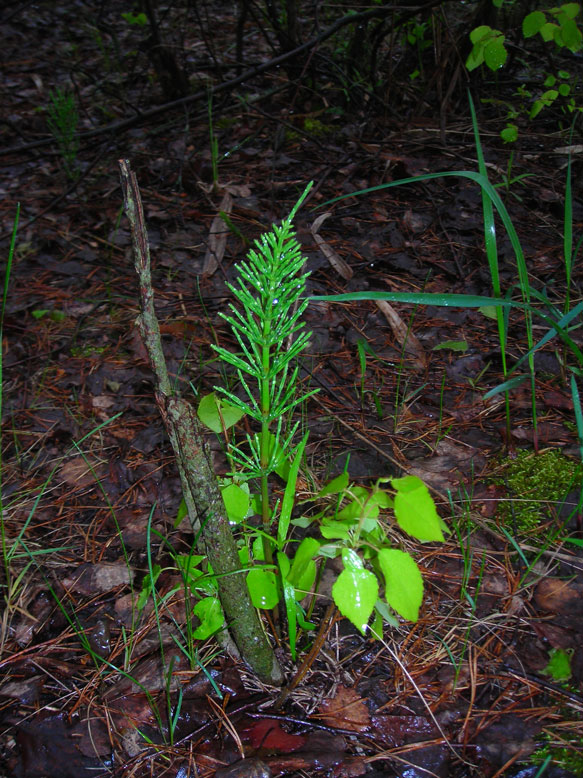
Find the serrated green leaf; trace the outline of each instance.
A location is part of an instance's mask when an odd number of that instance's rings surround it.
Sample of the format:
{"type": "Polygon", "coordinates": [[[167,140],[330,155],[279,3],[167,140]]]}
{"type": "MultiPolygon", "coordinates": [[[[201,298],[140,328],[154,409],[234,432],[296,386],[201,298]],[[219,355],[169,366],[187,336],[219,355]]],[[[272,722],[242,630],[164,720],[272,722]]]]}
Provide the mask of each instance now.
{"type": "Polygon", "coordinates": [[[337,539],[348,540],[350,533],[349,527],[341,522],[330,521],[320,527],[321,536],[327,539],[337,539]]]}
{"type": "Polygon", "coordinates": [[[303,516],[296,519],[292,519],[290,523],[294,526],[296,526],[304,529],[310,526],[314,522],[314,518],[310,516],[303,516]]]}
{"type": "Polygon", "coordinates": [[[354,549],[348,548],[343,548],[341,555],[344,567],[347,569],[363,569],[363,564],[362,560],[359,555],[354,549]]]}
{"type": "Polygon", "coordinates": [[[337,518],[343,521],[355,523],[364,518],[371,518],[376,519],[379,514],[379,506],[375,500],[370,496],[367,490],[363,490],[364,494],[362,499],[354,500],[350,502],[338,513],[337,518]]]}
{"type": "Polygon", "coordinates": [[[332,588],[332,595],[335,603],[343,616],[349,619],[360,632],[364,635],[371,614],[378,596],[378,582],[374,573],[364,569],[345,569],[339,575],[332,588]]]}
{"type": "Polygon", "coordinates": [[[381,508],[385,509],[393,507],[393,500],[392,496],[387,493],[384,489],[378,489],[373,492],[371,499],[381,508]]]}
{"type": "Polygon", "coordinates": [[[530,13],[523,19],[522,26],[522,30],[524,38],[530,38],[537,34],[546,22],[546,18],[544,13],[540,11],[535,11],[530,13]]]}
{"type": "Polygon", "coordinates": [[[276,606],[279,601],[279,596],[276,575],[271,571],[261,567],[255,567],[248,572],[246,580],[253,606],[257,608],[267,609],[271,609],[276,606]]]}
{"type": "Polygon", "coordinates": [[[396,519],[400,527],[406,532],[422,542],[444,540],[435,504],[425,484],[418,478],[414,476],[404,476],[406,477],[391,480],[391,484],[396,490],[394,509],[396,519]]]}
{"type": "Polygon", "coordinates": [[[470,39],[473,44],[479,43],[484,41],[488,39],[491,35],[493,31],[491,27],[487,25],[480,25],[472,30],[470,33],[470,39]]]}
{"type": "Polygon", "coordinates": [[[484,61],[484,48],[483,44],[476,44],[471,51],[467,58],[465,63],[466,67],[469,71],[472,71],[479,67],[484,61]]]}
{"type": "Polygon", "coordinates": [[[422,576],[416,563],[409,554],[397,549],[382,549],[378,555],[378,563],[385,579],[385,598],[388,604],[402,617],[413,622],[417,621],[423,595],[423,581],[422,576]]]}
{"type": "Polygon", "coordinates": [[[209,572],[205,573],[198,566],[206,557],[202,555],[194,554],[180,554],[175,557],[177,566],[184,576],[187,584],[191,590],[202,591],[210,595],[215,595],[217,591],[217,586],[216,579],[213,575],[209,565],[209,572]]]}
{"type": "Polygon", "coordinates": [[[146,14],[142,12],[140,13],[127,12],[121,14],[122,18],[130,25],[145,26],[148,22],[146,14]]]}
{"type": "Polygon", "coordinates": [[[547,107],[552,104],[559,94],[557,90],[551,89],[544,92],[539,99],[536,100],[530,112],[529,116],[531,119],[537,116],[544,107],[547,107]]]}
{"type": "Polygon", "coordinates": [[[573,19],[580,13],[581,7],[579,3],[572,2],[572,3],[561,4],[560,8],[561,12],[565,14],[568,18],[573,19]]]}
{"type": "Polygon", "coordinates": [[[362,520],[360,527],[363,533],[367,533],[369,534],[373,532],[377,529],[378,525],[378,519],[369,517],[362,520]]]}
{"type": "Polygon", "coordinates": [[[337,515],[338,519],[347,521],[348,522],[353,522],[360,516],[361,512],[361,503],[356,500],[350,500],[337,515]]]}
{"type": "Polygon", "coordinates": [[[549,42],[554,40],[556,32],[560,32],[560,28],[555,24],[551,22],[547,22],[540,28],[539,32],[544,42],[549,42]]]}
{"type": "Polygon", "coordinates": [[[575,21],[568,19],[562,19],[560,24],[561,30],[561,36],[564,44],[570,51],[575,52],[580,50],[582,42],[582,34],[575,21]]]}
{"type": "Polygon", "coordinates": [[[252,542],[252,555],[254,559],[260,561],[264,561],[263,541],[261,535],[256,535],[252,542]]]}
{"type": "Polygon", "coordinates": [[[342,542],[338,542],[336,543],[325,543],[320,547],[318,555],[327,558],[336,558],[341,551],[342,546],[343,548],[342,542]]]}

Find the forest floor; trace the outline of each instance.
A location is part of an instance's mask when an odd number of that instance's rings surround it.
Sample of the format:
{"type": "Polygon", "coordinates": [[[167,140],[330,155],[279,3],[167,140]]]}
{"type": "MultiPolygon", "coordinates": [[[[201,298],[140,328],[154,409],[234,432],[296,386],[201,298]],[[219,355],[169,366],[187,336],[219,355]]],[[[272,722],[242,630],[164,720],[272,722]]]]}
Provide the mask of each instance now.
{"type": "MultiPolygon", "coordinates": [[[[426,584],[420,620],[386,628],[382,643],[362,636],[347,621],[336,618],[306,676],[276,713],[271,708],[280,691],[261,684],[210,640],[194,642],[190,657],[177,646],[186,629],[176,556],[190,552],[194,537],[186,520],[175,527],[181,499],[179,475],[154,399],[152,376],[135,323],[139,303],[128,224],[123,212],[117,159],[128,158],[140,184],[152,253],[156,306],[170,372],[193,403],[226,378],[210,344],[233,345],[221,313],[232,297],[226,286],[253,239],[287,215],[310,179],[315,187],[295,220],[313,295],[369,291],[493,294],[485,253],[481,195],[475,183],[457,176],[378,191],[313,210],[335,197],[409,176],[478,168],[470,114],[462,98],[443,126],[426,111],[388,118],[346,113],[327,119],[306,100],[297,112],[281,74],[262,73],[247,90],[260,97],[240,102],[227,93],[213,101],[213,125],[218,144],[218,186],[213,187],[207,100],[167,109],[133,127],[85,135],[66,175],[62,155],[47,130],[48,92],[62,85],[64,55],[78,57],[76,94],[82,98],[80,129],[88,133],[127,117],[130,103],[144,110],[163,104],[156,84],[116,69],[99,39],[69,11],[43,4],[0,23],[4,64],[0,133],[2,258],[6,259],[18,201],[21,211],[3,317],[2,426],[2,615],[0,639],[0,776],[76,778],[87,776],[202,776],[329,775],[560,778],[583,774],[583,548],[580,510],[581,456],[569,376],[569,354],[552,341],[535,355],[536,433],[529,381],[510,392],[510,438],[507,434],[504,395],[483,396],[504,379],[497,325],[487,310],[403,304],[384,309],[372,301],[310,303],[303,317],[312,336],[302,362],[301,387],[320,390],[302,406],[302,426],[310,432],[300,486],[307,496],[347,468],[352,483],[365,486],[379,479],[413,473],[426,482],[451,533],[443,544],[416,544],[391,528],[395,541],[415,555],[426,584]],[[153,563],[159,565],[157,608],[146,597],[153,563]],[[75,50],[70,49],[69,26],[79,24],[75,50]],[[229,226],[214,221],[220,211],[229,215],[229,226]],[[324,211],[331,215],[315,229],[312,223],[324,211]]],[[[532,286],[562,309],[566,298],[563,227],[568,134],[525,131],[515,146],[511,177],[529,175],[507,186],[509,150],[498,137],[500,126],[476,102],[486,161],[522,243],[532,286]]],[[[514,309],[508,322],[507,362],[512,366],[528,351],[524,314],[514,309]]],[[[501,284],[504,294],[519,282],[512,247],[501,227],[498,236],[501,284]]],[[[583,232],[581,159],[573,163],[574,236],[583,232]]],[[[278,651],[289,681],[295,673],[283,636],[278,651]]],[[[581,299],[581,276],[575,268],[570,304],[581,299]]],[[[299,640],[298,664],[310,649],[312,637],[306,632],[299,640]]],[[[549,326],[536,320],[533,337],[540,339],[549,326]]]]}

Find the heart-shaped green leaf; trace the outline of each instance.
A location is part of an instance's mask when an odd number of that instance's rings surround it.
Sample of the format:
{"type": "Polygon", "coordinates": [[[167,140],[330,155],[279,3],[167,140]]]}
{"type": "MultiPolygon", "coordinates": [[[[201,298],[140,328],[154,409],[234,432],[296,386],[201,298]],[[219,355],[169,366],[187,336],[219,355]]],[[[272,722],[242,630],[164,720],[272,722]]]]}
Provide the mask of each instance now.
{"type": "Polygon", "coordinates": [[[203,424],[214,432],[219,433],[230,428],[239,421],[244,414],[242,409],[234,406],[226,401],[220,398],[213,392],[203,397],[200,402],[198,407],[197,414],[200,420],[203,424]]]}

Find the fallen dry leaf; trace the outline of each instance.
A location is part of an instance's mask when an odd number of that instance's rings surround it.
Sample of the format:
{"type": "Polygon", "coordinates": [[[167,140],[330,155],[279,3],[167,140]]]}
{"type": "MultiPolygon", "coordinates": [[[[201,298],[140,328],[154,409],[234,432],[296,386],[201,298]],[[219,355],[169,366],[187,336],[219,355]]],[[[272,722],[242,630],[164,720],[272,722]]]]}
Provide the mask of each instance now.
{"type": "MultiPolygon", "coordinates": [[[[202,274],[207,277],[211,276],[216,270],[224,255],[229,230],[219,213],[214,218],[209,233],[207,250],[205,255],[202,274]]],[[[231,195],[227,191],[223,197],[219,206],[219,211],[229,215],[232,211],[233,201],[231,195]]]]}
{"type": "Polygon", "coordinates": [[[68,589],[85,596],[92,596],[96,594],[108,592],[117,587],[129,583],[133,577],[133,573],[129,570],[125,562],[113,564],[100,563],[96,564],[83,563],[69,576],[63,578],[62,583],[68,589]]]}
{"type": "Polygon", "coordinates": [[[272,774],[271,770],[267,764],[258,758],[245,758],[226,767],[218,769],[215,774],[215,778],[270,778],[272,774]]]}
{"type": "Polygon", "coordinates": [[[377,300],[376,304],[387,320],[397,341],[404,350],[414,357],[412,364],[418,368],[424,368],[427,363],[427,356],[423,347],[418,339],[393,307],[386,300],[377,300]]]}
{"type": "Polygon", "coordinates": [[[262,749],[266,751],[274,751],[280,753],[290,753],[299,750],[306,743],[306,736],[302,735],[292,734],[285,732],[278,720],[268,719],[262,719],[253,725],[253,726],[248,732],[248,736],[251,744],[254,749],[262,749]]]}
{"type": "Polygon", "coordinates": [[[74,457],[66,462],[61,469],[60,476],[67,485],[71,487],[86,488],[94,484],[96,480],[104,476],[107,468],[107,464],[98,460],[93,457],[87,455],[74,457]]]}
{"type": "Polygon", "coordinates": [[[573,581],[567,581],[556,578],[546,578],[539,583],[536,589],[534,598],[537,606],[544,610],[560,614],[571,616],[574,620],[583,616],[583,584],[573,581]]]}
{"type": "Polygon", "coordinates": [[[352,269],[321,237],[318,233],[320,227],[325,220],[331,215],[329,211],[318,217],[311,226],[311,233],[318,246],[331,265],[342,278],[347,281],[351,279],[353,275],[352,269]]]}
{"type": "Polygon", "coordinates": [[[360,695],[355,690],[339,685],[334,698],[323,701],[320,707],[320,713],[323,721],[332,726],[357,732],[367,729],[370,723],[370,715],[367,707],[360,695]]]}

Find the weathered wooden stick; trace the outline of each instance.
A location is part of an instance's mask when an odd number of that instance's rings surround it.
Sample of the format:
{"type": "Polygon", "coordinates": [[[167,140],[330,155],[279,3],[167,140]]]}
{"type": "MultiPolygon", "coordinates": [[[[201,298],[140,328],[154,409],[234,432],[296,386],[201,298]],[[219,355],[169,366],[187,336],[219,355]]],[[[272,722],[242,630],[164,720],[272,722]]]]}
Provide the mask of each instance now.
{"type": "Polygon", "coordinates": [[[242,658],[262,681],[279,686],[283,680],[282,672],[250,598],[215,473],[212,468],[209,452],[205,444],[198,419],[191,405],[175,394],[171,385],[163,352],[158,321],[155,313],[148,240],[141,198],[136,178],[127,160],[120,160],[121,180],[125,209],[131,229],[135,267],[139,279],[140,313],[137,322],[155,377],[155,398],[175,454],[190,522],[195,532],[200,531],[203,544],[202,552],[206,554],[216,576],[220,598],[230,633],[242,658]]]}

